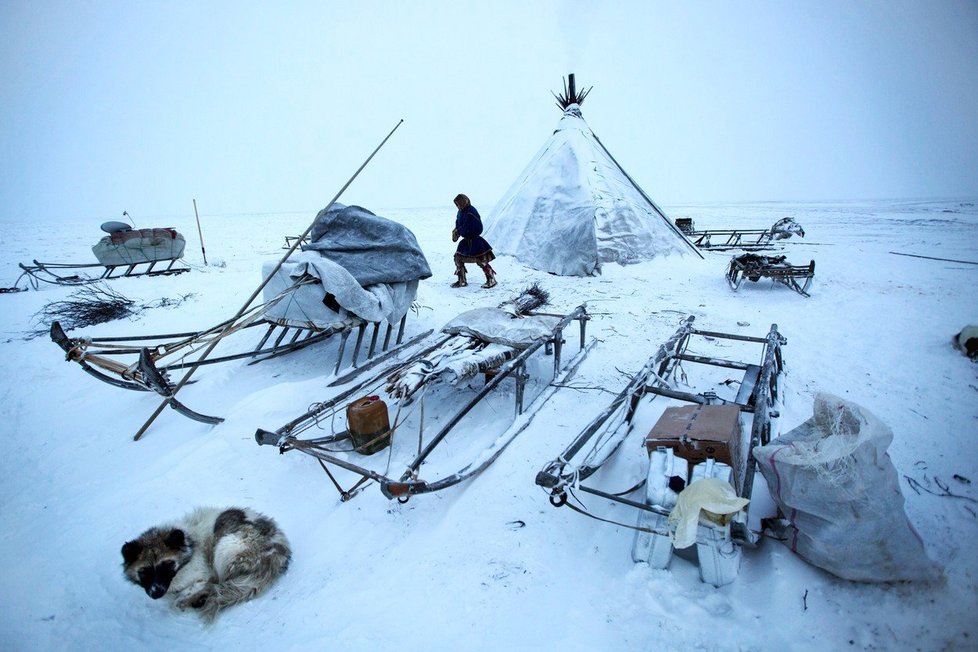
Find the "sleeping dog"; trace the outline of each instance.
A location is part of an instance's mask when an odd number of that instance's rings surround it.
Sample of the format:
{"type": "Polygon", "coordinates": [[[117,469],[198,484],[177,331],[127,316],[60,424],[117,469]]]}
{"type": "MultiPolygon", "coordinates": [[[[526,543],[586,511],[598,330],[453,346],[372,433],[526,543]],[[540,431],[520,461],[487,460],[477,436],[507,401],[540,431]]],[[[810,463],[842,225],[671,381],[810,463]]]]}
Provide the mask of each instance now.
{"type": "Polygon", "coordinates": [[[272,519],[247,508],[199,508],[175,523],[151,528],[135,539],[124,544],[121,551],[125,576],[143,589],[154,600],[166,596],[174,607],[181,610],[195,610],[205,621],[212,621],[221,609],[250,599],[265,590],[287,570],[291,557],[290,546],[284,534],[272,519]]]}

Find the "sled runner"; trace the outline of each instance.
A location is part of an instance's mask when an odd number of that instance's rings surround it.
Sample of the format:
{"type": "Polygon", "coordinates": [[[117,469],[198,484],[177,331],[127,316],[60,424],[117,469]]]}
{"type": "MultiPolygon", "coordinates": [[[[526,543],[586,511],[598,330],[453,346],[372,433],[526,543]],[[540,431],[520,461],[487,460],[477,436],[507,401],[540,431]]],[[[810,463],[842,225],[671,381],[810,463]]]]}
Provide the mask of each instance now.
{"type": "Polygon", "coordinates": [[[125,277],[174,275],[189,271],[189,267],[178,262],[184,256],[185,238],[173,228],[134,229],[125,223],[112,221],[101,224],[101,229],[107,233],[92,249],[98,262],[85,264],[57,263],[45,263],[34,260],[32,265],[18,264],[23,271],[12,287],[0,290],[4,292],[27,291],[27,287],[19,288],[20,280],[26,278],[28,284],[36,290],[41,283],[72,286],[125,277]]]}
{"type": "Polygon", "coordinates": [[[786,342],[774,324],[765,338],[695,330],[691,315],[645,364],[613,402],[587,425],[564,451],[537,474],[536,483],[548,491],[553,506],[567,505],[582,514],[619,525],[631,526],[591,513],[575,492],[589,494],[639,510],[632,558],[662,569],[668,565],[674,547],[696,546],[702,580],[720,586],[736,579],[742,546],[755,544],[756,536],[747,528],[747,514],[756,467],[751,451],[776,435],[783,363],[780,349],[786,342]],[[688,351],[694,340],[709,351],[761,345],[762,351],[758,365],[688,351]],[[686,380],[681,365],[692,362],[717,384],[699,393],[678,388],[677,377],[686,380]],[[643,479],[626,491],[599,487],[620,476],[643,479]],[[661,395],[673,407],[666,407],[650,430],[649,425],[656,414],[653,401],[661,395]],[[744,372],[742,380],[719,380],[732,369],[744,372]],[[605,466],[606,473],[594,475],[605,466]]]}
{"type": "Polygon", "coordinates": [[[772,248],[773,243],[790,238],[793,234],[804,238],[804,229],[790,217],[784,217],[767,229],[733,229],[695,230],[693,220],[689,218],[677,218],[674,223],[692,243],[699,248],[719,251],[731,249],[758,250],[772,248]]]}
{"type": "MultiPolygon", "coordinates": [[[[355,496],[370,480],[378,483],[384,496],[406,502],[411,496],[441,490],[471,478],[490,465],[529,424],[534,414],[556,388],[557,380],[570,377],[591,348],[585,346],[586,307],[582,305],[563,316],[526,310],[508,311],[502,307],[466,311],[451,321],[431,344],[334,396],[276,430],[258,430],[255,435],[258,445],[278,446],[280,453],[296,450],[316,458],[345,501],[355,496]],[[352,412],[366,405],[378,405],[382,391],[394,404],[394,413],[377,428],[359,428],[352,412]],[[580,348],[565,366],[562,357],[565,330],[574,320],[580,324],[580,348]],[[506,393],[494,390],[512,379],[516,420],[508,426],[498,418],[506,393]],[[456,427],[469,414],[492,421],[451,437],[456,427]],[[301,438],[306,431],[332,425],[329,435],[301,438]],[[340,485],[344,476],[354,483],[348,489],[340,485]],[[538,389],[535,397],[527,400],[532,389],[538,389]],[[478,378],[486,379],[477,390],[478,378]],[[458,470],[441,474],[445,468],[458,470]]],[[[331,385],[345,384],[344,377],[331,385]]]]}
{"type": "Polygon", "coordinates": [[[795,266],[787,262],[785,256],[765,256],[749,253],[731,258],[726,275],[729,284],[734,291],[738,290],[745,278],[757,283],[761,278],[770,278],[773,282],[783,284],[805,297],[809,297],[808,290],[812,283],[815,272],[815,261],[811,260],[809,265],[795,266]]]}

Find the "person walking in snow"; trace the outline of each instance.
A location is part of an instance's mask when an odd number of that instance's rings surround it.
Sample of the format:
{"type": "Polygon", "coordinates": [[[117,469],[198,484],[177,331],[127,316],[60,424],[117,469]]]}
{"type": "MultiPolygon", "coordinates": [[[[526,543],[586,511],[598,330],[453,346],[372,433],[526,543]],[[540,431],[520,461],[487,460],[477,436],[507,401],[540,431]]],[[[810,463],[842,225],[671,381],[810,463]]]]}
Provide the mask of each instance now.
{"type": "Polygon", "coordinates": [[[473,263],[479,266],[486,276],[486,282],[481,286],[488,289],[496,285],[496,274],[490,263],[495,257],[489,244],[481,235],[483,226],[480,215],[467,196],[463,194],[458,194],[453,201],[458,209],[456,217],[455,227],[452,232],[452,241],[459,241],[454,258],[457,280],[450,287],[457,288],[467,286],[465,263],[473,263]]]}

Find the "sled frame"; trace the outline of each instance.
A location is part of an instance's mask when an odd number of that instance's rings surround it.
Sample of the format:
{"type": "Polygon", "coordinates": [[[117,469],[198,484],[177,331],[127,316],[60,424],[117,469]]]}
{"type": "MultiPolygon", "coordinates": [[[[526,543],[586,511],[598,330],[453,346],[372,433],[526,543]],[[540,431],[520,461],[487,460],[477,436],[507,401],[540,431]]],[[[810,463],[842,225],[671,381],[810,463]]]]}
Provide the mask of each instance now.
{"type": "Polygon", "coordinates": [[[496,368],[496,372],[473,397],[458,409],[407,465],[401,476],[395,477],[378,472],[335,455],[329,447],[352,440],[348,430],[326,437],[301,440],[298,435],[343,409],[351,398],[382,385],[387,377],[421,360],[456,336],[444,334],[428,346],[405,359],[387,367],[380,373],[360,382],[274,431],[258,429],[254,436],[258,445],[278,446],[280,454],[296,450],[316,458],[328,473],[328,464],[362,476],[351,491],[340,490],[341,500],[346,501],[355,496],[367,481],[376,481],[386,498],[406,502],[412,496],[441,490],[458,484],[476,475],[493,463],[505,449],[528,425],[533,416],[549,397],[543,395],[554,390],[575,372],[590,350],[590,345],[585,347],[586,323],[589,318],[585,305],[581,305],[562,318],[547,337],[541,338],[496,368]],[[516,380],[515,422],[472,462],[457,471],[435,481],[419,479],[419,471],[423,463],[472,409],[508,377],[516,380]],[[527,379],[526,360],[543,347],[554,358],[553,377],[548,387],[529,406],[525,406],[523,389],[527,379]],[[576,320],[580,324],[580,347],[564,368],[561,362],[565,328],[576,320]]]}
{"type": "Polygon", "coordinates": [[[744,257],[734,257],[729,264],[726,274],[727,282],[733,290],[737,291],[746,279],[756,282],[763,278],[770,278],[774,284],[783,284],[806,298],[810,297],[809,291],[815,274],[815,261],[811,260],[809,264],[798,266],[787,264],[765,264],[750,260],[744,260],[744,257]]]}
{"type": "Polygon", "coordinates": [[[758,250],[772,248],[773,232],[769,229],[717,229],[715,230],[689,231],[688,236],[695,246],[702,249],[718,251],[733,249],[758,250]]]}
{"type": "Polygon", "coordinates": [[[241,317],[235,324],[231,319],[203,331],[142,336],[87,338],[70,338],[57,320],[51,325],[50,337],[65,353],[66,361],[77,362],[88,375],[113,386],[134,391],[153,391],[169,400],[170,406],[191,419],[210,424],[222,422],[222,418],[199,413],[175,401],[174,389],[169,379],[169,372],[197,366],[218,364],[250,358],[249,365],[292,353],[336,336],[340,338],[333,374],[337,374],[343,369],[350,337],[356,335],[347,365],[352,368],[352,373],[368,369],[378,362],[375,357],[384,358],[402,347],[407,315],[399,319],[395,338],[393,325],[386,322],[368,322],[352,317],[325,328],[281,323],[262,317],[272,301],[241,317]],[[255,347],[247,351],[199,360],[198,354],[213,338],[222,337],[229,333],[263,326],[267,328],[255,347]],[[365,354],[362,364],[360,356],[365,348],[365,354]],[[364,345],[369,331],[369,343],[364,345]]]}
{"type": "MultiPolygon", "coordinates": [[[[548,491],[551,504],[557,507],[567,504],[569,490],[578,490],[641,510],[668,516],[668,511],[587,485],[585,481],[616,455],[623,442],[632,431],[632,420],[643,398],[651,395],[651,400],[660,395],[694,404],[714,404],[723,402],[713,392],[695,393],[673,390],[665,384],[680,361],[744,370],[744,379],[733,403],[752,415],[748,451],[740,496],[750,500],[756,465],[753,458],[753,447],[768,443],[775,433],[780,402],[783,371],[781,347],[787,343],[773,324],[764,338],[693,329],[694,316],[688,316],[678,329],[648,360],[606,409],[597,415],[556,459],[547,464],[536,476],[536,484],[548,491]],[[685,354],[690,338],[695,336],[751,342],[763,345],[759,365],[732,360],[685,354]],[[609,453],[595,463],[572,466],[572,462],[615,415],[623,415],[622,423],[615,430],[616,436],[602,446],[609,453]]],[[[750,534],[738,528],[737,541],[743,543],[750,540],[750,534]]]]}
{"type": "Polygon", "coordinates": [[[45,263],[34,260],[32,265],[18,264],[23,271],[13,287],[17,287],[20,279],[26,277],[31,287],[38,289],[40,283],[68,286],[84,285],[98,281],[130,277],[175,275],[190,271],[188,266],[176,266],[182,259],[174,258],[136,263],[105,265],[98,263],[87,264],[45,263]],[[98,269],[102,270],[100,275],[72,273],[98,269]],[[164,268],[157,268],[158,264],[165,264],[164,268]]]}

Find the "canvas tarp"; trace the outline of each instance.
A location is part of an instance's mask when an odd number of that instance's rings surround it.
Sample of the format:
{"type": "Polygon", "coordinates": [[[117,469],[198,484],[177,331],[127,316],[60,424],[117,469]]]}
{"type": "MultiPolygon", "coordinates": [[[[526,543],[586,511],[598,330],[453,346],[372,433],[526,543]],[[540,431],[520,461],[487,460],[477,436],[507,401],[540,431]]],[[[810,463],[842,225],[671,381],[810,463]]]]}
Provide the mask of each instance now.
{"type": "Polygon", "coordinates": [[[117,231],[100,239],[92,249],[99,263],[103,265],[129,265],[157,261],[174,260],[182,257],[185,249],[185,237],[171,228],[149,228],[135,230],[129,229],[117,231]]]}
{"type": "Polygon", "coordinates": [[[303,246],[303,251],[314,251],[343,267],[364,287],[379,283],[391,283],[413,281],[429,278],[432,274],[427,261],[413,233],[401,224],[376,215],[365,208],[334,203],[328,210],[324,209],[317,214],[310,235],[311,243],[303,246]]]}
{"type": "MultiPolygon", "coordinates": [[[[332,326],[353,316],[366,321],[395,323],[405,315],[416,296],[420,279],[431,277],[430,268],[413,233],[405,227],[360,207],[335,204],[328,210],[319,211],[310,234],[313,242],[285,263],[264,289],[264,300],[269,301],[305,275],[318,279],[318,283],[300,285],[264,313],[267,319],[301,327],[315,326],[321,328],[332,326]]],[[[269,274],[276,263],[268,262],[263,267],[263,278],[269,274]]]]}

